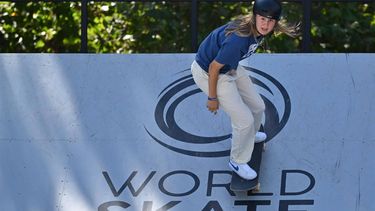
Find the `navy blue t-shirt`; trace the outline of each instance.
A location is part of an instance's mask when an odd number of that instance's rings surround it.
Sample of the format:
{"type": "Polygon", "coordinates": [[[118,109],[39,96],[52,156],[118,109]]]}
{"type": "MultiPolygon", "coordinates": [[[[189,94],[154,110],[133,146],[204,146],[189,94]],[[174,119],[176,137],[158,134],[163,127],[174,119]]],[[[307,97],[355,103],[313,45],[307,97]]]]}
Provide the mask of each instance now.
{"type": "MultiPolygon", "coordinates": [[[[225,65],[221,68],[220,73],[225,73],[233,69],[237,69],[239,61],[252,55],[256,50],[258,46],[258,42],[253,36],[243,37],[233,33],[227,36],[225,34],[225,28],[229,25],[227,24],[214,30],[204,39],[199,48],[195,60],[207,73],[209,68],[210,63],[214,60],[225,65]]],[[[258,38],[259,40],[262,38],[258,38]]]]}

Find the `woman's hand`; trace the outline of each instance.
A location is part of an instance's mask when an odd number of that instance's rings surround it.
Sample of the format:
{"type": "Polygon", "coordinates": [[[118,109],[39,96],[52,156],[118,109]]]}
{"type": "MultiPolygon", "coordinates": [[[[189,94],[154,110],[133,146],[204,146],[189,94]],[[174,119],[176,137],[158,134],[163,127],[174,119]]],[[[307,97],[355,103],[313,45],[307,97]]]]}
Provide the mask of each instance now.
{"type": "Polygon", "coordinates": [[[213,100],[212,99],[208,99],[207,102],[207,106],[208,110],[215,114],[216,114],[218,109],[219,109],[219,103],[217,99],[213,100]]]}

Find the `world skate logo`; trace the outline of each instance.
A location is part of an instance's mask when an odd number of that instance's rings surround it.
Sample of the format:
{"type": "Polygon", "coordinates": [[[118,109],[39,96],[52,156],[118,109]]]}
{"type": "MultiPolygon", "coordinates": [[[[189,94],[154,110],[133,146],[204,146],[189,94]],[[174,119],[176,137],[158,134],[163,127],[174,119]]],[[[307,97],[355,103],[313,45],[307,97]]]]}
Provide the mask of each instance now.
{"type": "MultiPolygon", "coordinates": [[[[183,75],[164,88],[159,95],[154,114],[154,118],[157,126],[162,132],[152,130],[151,127],[145,126],[146,131],[154,141],[164,147],[175,152],[191,156],[200,157],[219,157],[228,156],[230,152],[230,145],[231,129],[229,117],[224,112],[219,109],[218,115],[214,115],[208,111],[205,106],[207,97],[196,85],[191,75],[190,68],[177,73],[183,75]]],[[[257,88],[266,106],[265,114],[261,129],[267,133],[267,142],[273,139],[282,129],[286,124],[289,118],[291,110],[291,104],[289,96],[285,88],[276,79],[265,73],[256,69],[245,67],[249,72],[249,76],[257,88]]]]}

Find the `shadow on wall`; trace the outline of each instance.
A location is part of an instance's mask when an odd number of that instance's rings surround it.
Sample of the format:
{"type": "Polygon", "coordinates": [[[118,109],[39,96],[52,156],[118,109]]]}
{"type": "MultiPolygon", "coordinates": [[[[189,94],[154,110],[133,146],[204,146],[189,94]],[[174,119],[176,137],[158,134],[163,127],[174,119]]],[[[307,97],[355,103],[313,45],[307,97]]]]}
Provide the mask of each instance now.
{"type": "Polygon", "coordinates": [[[96,63],[91,63],[96,56],[68,55],[1,55],[0,60],[0,117],[0,182],[1,190],[0,209],[9,211],[28,210],[96,210],[103,190],[108,188],[103,178],[99,178],[104,182],[93,187],[84,184],[97,184],[96,175],[102,176],[101,172],[104,168],[109,170],[116,175],[125,175],[125,164],[123,154],[127,139],[127,130],[134,130],[139,125],[127,125],[124,119],[137,121],[138,116],[131,112],[133,102],[129,98],[130,87],[135,88],[148,82],[138,81],[137,85],[131,82],[123,83],[129,76],[119,58],[115,56],[108,56],[98,67],[96,63]],[[109,65],[117,69],[108,69],[109,65]]]}

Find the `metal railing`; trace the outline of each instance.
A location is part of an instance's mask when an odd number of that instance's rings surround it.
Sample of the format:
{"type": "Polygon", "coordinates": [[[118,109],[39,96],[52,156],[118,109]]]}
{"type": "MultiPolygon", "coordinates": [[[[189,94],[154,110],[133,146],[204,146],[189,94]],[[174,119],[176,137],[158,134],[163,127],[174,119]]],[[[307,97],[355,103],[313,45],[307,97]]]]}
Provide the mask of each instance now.
{"type": "MultiPolygon", "coordinates": [[[[241,2],[252,2],[253,0],[212,0],[149,0],[96,0],[92,1],[84,0],[59,0],[55,1],[47,0],[35,0],[32,2],[81,2],[81,42],[80,53],[87,53],[88,51],[87,35],[88,25],[88,3],[91,2],[191,2],[191,47],[194,52],[197,50],[198,44],[198,12],[199,2],[234,2],[232,3],[241,2]]],[[[291,2],[298,3],[302,4],[302,35],[301,52],[306,53],[311,52],[311,20],[312,2],[343,2],[370,3],[374,3],[375,0],[280,0],[283,2],[291,2]]],[[[13,2],[29,2],[31,1],[19,0],[7,0],[13,2]]]]}

